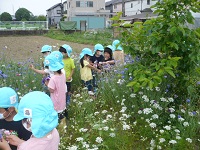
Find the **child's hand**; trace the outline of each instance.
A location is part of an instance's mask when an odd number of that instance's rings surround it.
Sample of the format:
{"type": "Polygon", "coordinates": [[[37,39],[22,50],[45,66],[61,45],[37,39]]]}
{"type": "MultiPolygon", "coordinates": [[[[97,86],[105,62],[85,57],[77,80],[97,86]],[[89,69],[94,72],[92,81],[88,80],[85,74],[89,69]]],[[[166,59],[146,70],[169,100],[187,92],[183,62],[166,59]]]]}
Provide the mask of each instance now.
{"type": "Polygon", "coordinates": [[[29,65],[30,69],[34,70],[32,69],[34,69],[34,65],[32,64],[29,65]]]}
{"type": "Polygon", "coordinates": [[[3,150],[11,150],[11,149],[7,141],[6,141],[3,137],[1,142],[0,140],[0,149],[3,150]]]}
{"type": "Polygon", "coordinates": [[[6,140],[9,141],[10,144],[16,146],[17,146],[25,141],[23,140],[22,140],[18,137],[15,135],[10,135],[6,137],[6,140]]]}
{"type": "Polygon", "coordinates": [[[101,73],[101,70],[98,69],[97,72],[100,73],[101,73]]]}

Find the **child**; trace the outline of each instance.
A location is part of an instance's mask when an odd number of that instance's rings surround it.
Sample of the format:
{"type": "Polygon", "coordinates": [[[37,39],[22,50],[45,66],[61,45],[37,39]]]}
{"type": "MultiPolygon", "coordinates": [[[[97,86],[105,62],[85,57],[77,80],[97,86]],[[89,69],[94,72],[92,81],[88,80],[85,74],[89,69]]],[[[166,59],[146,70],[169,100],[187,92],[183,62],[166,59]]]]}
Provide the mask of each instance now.
{"type": "Polygon", "coordinates": [[[42,53],[44,58],[50,54],[52,50],[52,46],[48,45],[44,45],[41,49],[41,53],[42,53]]]}
{"type": "MultiPolygon", "coordinates": [[[[22,97],[19,104],[19,109],[18,113],[14,116],[14,121],[18,121],[23,119],[24,124],[27,129],[32,131],[32,135],[29,140],[25,141],[21,141],[20,143],[16,144],[18,150],[58,150],[59,143],[60,141],[59,134],[56,128],[58,124],[58,117],[57,113],[54,109],[53,104],[49,96],[42,92],[38,91],[34,91],[27,94],[22,97]]],[[[7,136],[7,141],[8,139],[9,143],[14,144],[10,138],[10,136],[7,136]]],[[[9,149],[8,143],[5,148],[9,149]]]]}
{"type": "MultiPolygon", "coordinates": [[[[104,55],[103,57],[102,53],[104,51],[104,47],[100,44],[96,44],[94,47],[94,55],[90,57],[91,65],[92,65],[97,68],[100,69],[101,64],[100,66],[99,63],[100,61],[101,63],[104,59],[104,55]]],[[[93,87],[97,87],[96,80],[97,74],[93,71],[92,70],[93,78],[93,87]]]]}
{"type": "Polygon", "coordinates": [[[104,71],[105,69],[106,73],[108,71],[111,69],[111,65],[112,67],[115,63],[115,60],[113,58],[113,53],[112,55],[113,47],[111,45],[107,45],[109,46],[105,47],[104,52],[104,58],[103,62],[98,63],[101,64],[104,71]]]}
{"type": "Polygon", "coordinates": [[[91,69],[92,70],[94,70],[98,72],[99,73],[102,71],[91,65],[90,66],[89,59],[90,61],[90,56],[93,56],[92,51],[88,48],[84,48],[81,53],[80,56],[80,70],[81,80],[84,82],[88,89],[88,94],[90,95],[94,95],[93,91],[92,90],[92,86],[91,82],[93,78],[92,73],[91,69]]]}
{"type": "Polygon", "coordinates": [[[57,58],[53,55],[50,55],[45,58],[45,64],[47,64],[49,65],[49,69],[54,72],[54,76],[51,77],[48,84],[48,88],[50,92],[50,96],[53,102],[54,106],[54,108],[58,114],[59,118],[60,121],[62,119],[66,116],[63,116],[67,114],[65,114],[66,104],[66,90],[67,92],[66,83],[66,79],[64,73],[62,73],[61,69],[63,69],[63,65],[62,65],[59,63],[57,58]]]}
{"type": "Polygon", "coordinates": [[[61,46],[59,50],[63,55],[64,56],[63,60],[64,64],[64,67],[66,78],[67,92],[68,90],[67,97],[67,105],[71,104],[70,103],[71,89],[71,87],[72,77],[74,73],[75,66],[74,61],[71,57],[70,59],[70,55],[72,51],[72,49],[69,45],[65,44],[61,46]]]}
{"type": "Polygon", "coordinates": [[[115,61],[117,65],[121,65],[119,64],[123,65],[124,63],[124,53],[123,49],[120,44],[120,41],[118,40],[114,40],[112,44],[114,50],[113,55],[115,61]]]}
{"type": "MultiPolygon", "coordinates": [[[[8,87],[3,87],[1,88],[0,89],[0,129],[3,129],[8,130],[11,132],[17,134],[11,136],[11,139],[17,143],[24,140],[28,140],[30,137],[32,133],[24,128],[21,120],[17,121],[13,121],[13,117],[17,114],[16,110],[18,106],[18,97],[16,93],[12,88],[8,87]]],[[[16,150],[17,148],[17,147],[13,145],[9,145],[12,150],[16,150]]],[[[0,149],[3,149],[3,142],[2,144],[0,140],[0,149]]]]}

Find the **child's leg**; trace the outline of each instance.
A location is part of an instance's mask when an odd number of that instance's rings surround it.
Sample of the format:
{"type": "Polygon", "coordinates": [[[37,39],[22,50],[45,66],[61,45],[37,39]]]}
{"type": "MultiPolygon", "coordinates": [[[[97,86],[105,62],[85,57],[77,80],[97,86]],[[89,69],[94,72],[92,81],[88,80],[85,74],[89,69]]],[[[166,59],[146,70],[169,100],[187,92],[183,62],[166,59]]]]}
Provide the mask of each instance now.
{"type": "Polygon", "coordinates": [[[67,107],[70,103],[71,91],[71,82],[66,82],[67,87],[67,91],[68,91],[66,95],[66,101],[67,107]]]}
{"type": "Polygon", "coordinates": [[[92,91],[92,87],[91,80],[87,81],[85,83],[88,89],[88,91],[92,91]]]}

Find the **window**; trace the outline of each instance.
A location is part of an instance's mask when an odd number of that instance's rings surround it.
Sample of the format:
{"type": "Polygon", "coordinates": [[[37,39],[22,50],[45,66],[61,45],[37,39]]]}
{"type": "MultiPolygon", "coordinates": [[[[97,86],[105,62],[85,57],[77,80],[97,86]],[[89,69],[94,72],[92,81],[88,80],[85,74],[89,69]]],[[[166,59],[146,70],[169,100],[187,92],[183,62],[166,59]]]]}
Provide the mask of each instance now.
{"type": "Polygon", "coordinates": [[[76,1],[76,7],[80,7],[80,1],[76,1]]]}
{"type": "Polygon", "coordinates": [[[133,3],[131,3],[131,8],[133,8],[133,3]]]}
{"type": "Polygon", "coordinates": [[[93,7],[93,1],[87,1],[87,7],[93,7]]]}
{"type": "Polygon", "coordinates": [[[69,9],[70,7],[70,1],[69,3],[69,9]]]}
{"type": "Polygon", "coordinates": [[[150,0],[147,0],[147,5],[150,5],[150,0]]]}
{"type": "Polygon", "coordinates": [[[57,14],[61,14],[61,10],[57,10],[57,14]]]}
{"type": "Polygon", "coordinates": [[[114,4],[114,9],[117,9],[117,4],[114,4]]]}

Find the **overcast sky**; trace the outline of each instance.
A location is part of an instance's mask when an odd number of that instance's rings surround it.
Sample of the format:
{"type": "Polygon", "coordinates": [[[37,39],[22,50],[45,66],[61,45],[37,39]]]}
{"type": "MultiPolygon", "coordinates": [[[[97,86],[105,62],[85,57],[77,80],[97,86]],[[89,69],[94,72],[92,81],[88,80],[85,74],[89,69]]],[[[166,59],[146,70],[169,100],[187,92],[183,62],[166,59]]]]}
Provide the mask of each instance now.
{"type": "MultiPolygon", "coordinates": [[[[61,0],[0,0],[0,14],[4,12],[7,12],[11,14],[12,15],[14,15],[16,11],[20,8],[25,8],[32,12],[34,16],[35,15],[46,15],[46,10],[48,9],[52,6],[56,4],[61,2],[61,0]]],[[[63,3],[66,0],[62,0],[63,3]]],[[[110,0],[106,0],[104,1],[108,1],[110,0]]]]}

